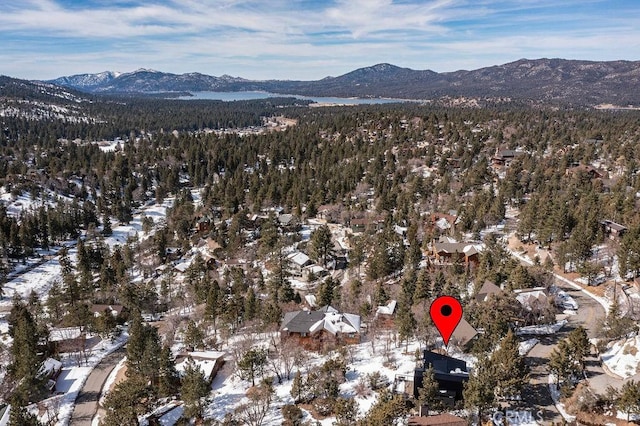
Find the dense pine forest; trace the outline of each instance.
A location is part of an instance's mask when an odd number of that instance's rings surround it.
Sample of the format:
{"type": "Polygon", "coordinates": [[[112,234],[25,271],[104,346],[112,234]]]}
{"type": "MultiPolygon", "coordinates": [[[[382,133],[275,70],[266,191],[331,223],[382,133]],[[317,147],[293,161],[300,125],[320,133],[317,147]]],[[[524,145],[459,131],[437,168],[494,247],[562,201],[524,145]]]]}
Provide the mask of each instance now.
{"type": "MultiPolygon", "coordinates": [[[[76,115],[48,118],[36,117],[23,106],[59,100],[59,96],[33,96],[16,88],[3,94],[6,105],[22,105],[21,113],[3,115],[0,139],[0,185],[4,194],[38,200],[19,213],[0,206],[0,256],[4,278],[41,250],[71,242],[74,256],[65,247],[58,250],[62,278],[48,290],[46,301],[5,294],[4,299],[13,297],[9,332],[14,344],[5,348],[8,365],[4,398],[19,407],[42,398],[37,367],[44,357],[58,353],[48,334],[50,326],[84,328],[105,336],[128,323],[127,376],[107,397],[105,424],[123,424],[154,408],[152,401],[182,392],[187,418],[204,417],[202,378],[189,366],[179,386],[169,347],[178,334],[190,350],[228,347],[242,333],[277,331],[284,313],[300,308],[308,294],[291,284],[289,247],[304,251],[323,268],[341,269],[329,224],[352,229],[363,224],[364,230],[344,236],[348,244],[344,267],[350,275],[309,278],[319,307],[329,305],[358,314],[371,324],[377,307],[398,300],[394,324],[400,348],[412,339],[431,344],[435,334],[425,309],[434,295],[451,294],[464,300],[467,321],[482,332],[468,347],[479,359],[477,371],[466,389],[465,405],[482,413],[527,384],[525,369],[512,331],[515,317],[519,326],[551,323],[554,314],[547,305],[532,313],[518,308],[513,290],[550,285],[553,267],[595,278],[608,267],[593,260],[594,248],[605,239],[606,223],[624,224],[627,230],[615,247],[620,276],[631,280],[640,273],[639,160],[640,116],[637,112],[496,105],[479,108],[410,103],[357,106],[310,107],[308,102],[287,98],[234,102],[88,97],[64,105],[76,115]],[[447,236],[485,247],[473,265],[458,259],[445,267],[429,256],[442,232],[433,225],[439,216],[457,217],[447,236]],[[129,224],[146,206],[160,204],[170,197],[173,201],[162,221],[144,215],[141,226],[151,236],[111,247],[104,242],[116,226],[129,224]],[[509,256],[495,229],[550,251],[553,255],[526,268],[509,256]],[[142,314],[153,315],[199,306],[202,310],[160,332],[142,321],[142,314]],[[216,249],[210,260],[197,253],[178,279],[173,267],[202,241],[216,249]],[[474,295],[487,280],[506,291],[482,304],[467,295],[471,283],[474,295]],[[90,314],[93,304],[124,306],[122,315],[90,314]],[[322,217],[324,221],[304,240],[299,232],[306,220],[322,217]],[[508,370],[522,375],[499,378],[497,365],[512,360],[508,370]],[[268,126],[279,119],[287,119],[288,126],[268,126]]],[[[275,367],[274,358],[292,361],[294,349],[279,344],[264,353],[248,344],[234,353],[241,379],[253,382],[255,403],[270,406],[274,378],[256,382],[272,364],[278,382],[294,381],[298,393],[294,401],[338,418],[343,425],[356,424],[353,403],[338,396],[338,384],[345,382],[347,352],[327,361],[315,376],[293,375],[293,368],[275,367]],[[330,384],[322,389],[308,388],[317,380],[330,384]]],[[[408,409],[397,397],[383,393],[358,424],[383,424],[408,409]]],[[[611,340],[624,335],[633,327],[611,314],[604,334],[611,340]]],[[[248,406],[239,406],[234,424],[257,424],[248,406]]],[[[565,347],[584,349],[585,331],[578,328],[565,347]]],[[[423,384],[421,402],[435,398],[423,384]]],[[[28,413],[17,410],[11,414],[29,420],[28,413]]],[[[373,338],[381,331],[372,326],[368,331],[373,338]]]]}

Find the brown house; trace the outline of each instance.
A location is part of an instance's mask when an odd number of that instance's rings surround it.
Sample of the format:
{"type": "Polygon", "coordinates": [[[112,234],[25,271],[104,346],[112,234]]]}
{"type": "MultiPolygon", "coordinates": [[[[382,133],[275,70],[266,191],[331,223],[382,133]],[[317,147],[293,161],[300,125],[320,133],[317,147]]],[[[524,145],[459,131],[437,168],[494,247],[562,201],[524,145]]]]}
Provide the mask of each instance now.
{"type": "Polygon", "coordinates": [[[458,218],[456,215],[447,214],[443,213],[435,213],[430,215],[430,221],[431,229],[436,232],[442,234],[446,233],[451,235],[455,230],[455,226],[457,222],[458,218]]]}
{"type": "Polygon", "coordinates": [[[361,322],[360,316],[353,314],[341,313],[331,306],[326,306],[318,310],[314,311],[303,310],[286,313],[280,329],[281,339],[293,339],[305,349],[317,351],[323,348],[338,346],[344,344],[360,344],[361,322]]]}
{"type": "Polygon", "coordinates": [[[479,255],[481,248],[477,245],[470,243],[446,242],[432,242],[432,256],[434,259],[436,264],[442,264],[440,265],[451,264],[461,262],[468,266],[470,264],[478,265],[479,255]]]}
{"type": "Polygon", "coordinates": [[[603,174],[591,165],[579,165],[574,167],[568,168],[565,173],[566,176],[584,175],[590,180],[603,178],[603,174]]]}
{"type": "Polygon", "coordinates": [[[609,237],[610,239],[615,240],[620,238],[627,232],[628,228],[625,226],[614,222],[609,220],[603,220],[601,223],[605,235],[609,237]]]}
{"type": "Polygon", "coordinates": [[[377,231],[383,229],[384,225],[384,217],[378,216],[379,217],[363,218],[357,218],[351,219],[350,224],[352,232],[356,233],[360,232],[371,231],[369,232],[377,231]]]}
{"type": "Polygon", "coordinates": [[[526,153],[521,151],[509,150],[497,150],[494,156],[492,159],[493,165],[498,166],[509,166],[513,160],[526,153]]]}
{"type": "Polygon", "coordinates": [[[396,310],[397,304],[396,300],[391,300],[387,305],[383,306],[378,306],[376,312],[375,317],[375,321],[378,326],[382,328],[389,329],[393,328],[395,323],[396,310]]]}
{"type": "Polygon", "coordinates": [[[207,232],[211,229],[211,219],[207,216],[205,215],[198,219],[197,223],[196,224],[196,230],[198,233],[202,233],[207,232]]]}
{"type": "Polygon", "coordinates": [[[487,300],[490,295],[494,294],[498,294],[502,293],[502,289],[493,282],[486,280],[480,289],[477,293],[475,297],[476,301],[483,302],[487,300]]]}

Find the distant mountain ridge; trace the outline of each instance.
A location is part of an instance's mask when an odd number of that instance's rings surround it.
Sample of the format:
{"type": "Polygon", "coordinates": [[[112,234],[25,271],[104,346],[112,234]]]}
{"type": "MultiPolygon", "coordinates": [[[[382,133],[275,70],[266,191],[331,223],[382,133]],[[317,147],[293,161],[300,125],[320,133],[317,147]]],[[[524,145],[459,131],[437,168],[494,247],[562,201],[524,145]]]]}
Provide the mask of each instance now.
{"type": "Polygon", "coordinates": [[[384,63],[358,69],[337,77],[328,77],[314,81],[250,80],[225,75],[218,77],[198,73],[174,74],[142,69],[133,72],[120,74],[109,71],[97,74],[83,74],[58,78],[49,82],[93,93],[133,93],[258,90],[293,95],[349,97],[382,97],[412,99],[434,99],[445,97],[503,98],[588,104],[611,103],[619,105],[640,105],[640,61],[613,61],[603,62],[544,58],[535,60],[523,59],[510,63],[472,70],[440,73],[429,70],[415,70],[384,63]]]}

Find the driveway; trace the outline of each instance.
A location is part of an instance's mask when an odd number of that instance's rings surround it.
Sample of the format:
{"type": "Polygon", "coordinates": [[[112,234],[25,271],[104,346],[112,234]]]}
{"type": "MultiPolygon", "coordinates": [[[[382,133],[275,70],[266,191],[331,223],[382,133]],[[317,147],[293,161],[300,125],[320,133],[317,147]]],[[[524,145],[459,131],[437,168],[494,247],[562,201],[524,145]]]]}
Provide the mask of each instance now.
{"type": "Polygon", "coordinates": [[[70,425],[91,426],[92,420],[98,409],[98,402],[105,382],[111,372],[126,353],[126,349],[123,347],[106,356],[92,371],[86,381],[83,387],[76,398],[74,410],[71,418],[70,425]]]}

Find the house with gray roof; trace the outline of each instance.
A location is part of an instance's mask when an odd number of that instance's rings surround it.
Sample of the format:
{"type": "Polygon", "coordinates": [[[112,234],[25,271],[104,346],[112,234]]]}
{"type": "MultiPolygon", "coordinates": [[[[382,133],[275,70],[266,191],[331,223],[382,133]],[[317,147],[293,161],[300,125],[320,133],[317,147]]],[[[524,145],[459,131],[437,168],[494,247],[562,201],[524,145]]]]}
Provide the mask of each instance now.
{"type": "Polygon", "coordinates": [[[359,315],[342,313],[330,306],[325,306],[315,311],[305,310],[289,312],[285,314],[280,330],[282,340],[293,339],[307,350],[319,350],[323,348],[339,346],[345,344],[356,344],[360,342],[361,326],[361,319],[359,315]]]}

